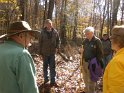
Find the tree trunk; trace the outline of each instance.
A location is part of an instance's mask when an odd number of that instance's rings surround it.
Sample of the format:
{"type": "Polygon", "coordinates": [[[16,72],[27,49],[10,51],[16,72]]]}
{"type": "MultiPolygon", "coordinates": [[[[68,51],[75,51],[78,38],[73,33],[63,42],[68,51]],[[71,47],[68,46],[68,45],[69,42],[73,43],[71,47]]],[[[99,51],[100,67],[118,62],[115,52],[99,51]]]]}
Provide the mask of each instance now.
{"type": "Polygon", "coordinates": [[[122,11],[121,16],[121,26],[123,24],[124,12],[124,0],[122,2],[121,13],[122,11]]]}
{"type": "Polygon", "coordinates": [[[113,5],[112,18],[112,27],[117,24],[117,17],[118,9],[120,4],[120,0],[113,0],[113,5]]]}
{"type": "Polygon", "coordinates": [[[76,0],[75,3],[76,3],[75,7],[75,11],[74,24],[74,28],[73,35],[73,39],[76,43],[77,35],[77,27],[78,15],[78,0],[76,0]]]}
{"type": "Polygon", "coordinates": [[[66,0],[62,0],[61,12],[60,23],[60,33],[61,43],[64,44],[66,43],[66,26],[65,28],[66,24],[66,16],[64,12],[66,11],[66,0]]]}
{"type": "Polygon", "coordinates": [[[110,6],[111,10],[110,8],[110,19],[109,17],[110,21],[109,23],[110,27],[110,34],[111,36],[112,26],[112,7],[113,9],[112,4],[112,0],[109,0],[111,8],[110,6]]]}
{"type": "Polygon", "coordinates": [[[33,20],[35,25],[35,29],[36,29],[38,24],[37,25],[38,19],[38,8],[39,0],[35,0],[35,4],[34,8],[35,6],[34,13],[34,19],[33,20]]]}
{"type": "Polygon", "coordinates": [[[55,26],[58,32],[58,2],[57,1],[59,0],[55,0],[55,10],[56,8],[55,15],[55,26]]]}
{"type": "Polygon", "coordinates": [[[107,34],[109,35],[110,23],[110,13],[109,8],[110,10],[109,4],[109,0],[107,0],[107,34]]]}
{"type": "Polygon", "coordinates": [[[52,20],[52,16],[54,7],[54,2],[55,4],[54,0],[49,0],[49,5],[48,14],[47,18],[52,20]]]}
{"type": "Polygon", "coordinates": [[[47,0],[45,0],[45,6],[43,19],[43,26],[44,28],[44,23],[47,17],[47,0]]]}
{"type": "Polygon", "coordinates": [[[100,37],[102,37],[104,25],[106,14],[106,9],[107,1],[105,0],[105,3],[103,11],[103,17],[101,26],[100,30],[101,29],[100,37]]]}
{"type": "Polygon", "coordinates": [[[20,18],[21,20],[25,20],[25,0],[20,0],[20,1],[19,5],[22,16],[20,18]]]}

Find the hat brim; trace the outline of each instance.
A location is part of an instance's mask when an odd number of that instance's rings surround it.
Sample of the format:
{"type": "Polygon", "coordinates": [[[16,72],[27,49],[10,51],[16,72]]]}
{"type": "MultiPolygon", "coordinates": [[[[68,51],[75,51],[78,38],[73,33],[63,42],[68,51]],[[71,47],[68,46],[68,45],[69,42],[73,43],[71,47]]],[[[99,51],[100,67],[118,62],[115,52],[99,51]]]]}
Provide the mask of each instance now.
{"type": "Polygon", "coordinates": [[[30,33],[35,34],[31,36],[36,37],[37,37],[37,35],[41,32],[37,30],[20,30],[22,31],[12,33],[4,34],[0,36],[0,39],[2,39],[13,36],[18,34],[25,33],[30,33]]]}

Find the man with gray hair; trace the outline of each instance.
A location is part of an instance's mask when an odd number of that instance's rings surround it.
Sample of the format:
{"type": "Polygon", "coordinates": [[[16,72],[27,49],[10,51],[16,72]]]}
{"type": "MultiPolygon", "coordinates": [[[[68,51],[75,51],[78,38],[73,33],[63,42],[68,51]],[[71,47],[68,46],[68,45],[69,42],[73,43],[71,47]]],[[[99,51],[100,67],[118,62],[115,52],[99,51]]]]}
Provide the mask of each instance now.
{"type": "MultiPolygon", "coordinates": [[[[94,35],[94,28],[92,27],[89,27],[85,28],[83,32],[86,38],[85,38],[83,42],[83,46],[81,50],[82,50],[81,52],[83,53],[83,57],[85,62],[83,64],[83,76],[86,88],[85,86],[85,92],[88,93],[95,93],[95,88],[96,82],[98,79],[99,75],[95,74],[97,73],[96,70],[98,70],[99,66],[98,64],[100,63],[100,68],[101,66],[101,64],[103,55],[102,44],[99,38],[94,35]],[[95,59],[95,63],[94,64],[93,62],[92,64],[92,59],[93,61],[94,62],[94,58],[95,59]]],[[[101,69],[99,70],[101,71],[101,69]]],[[[101,72],[100,73],[101,76],[101,72]]]]}

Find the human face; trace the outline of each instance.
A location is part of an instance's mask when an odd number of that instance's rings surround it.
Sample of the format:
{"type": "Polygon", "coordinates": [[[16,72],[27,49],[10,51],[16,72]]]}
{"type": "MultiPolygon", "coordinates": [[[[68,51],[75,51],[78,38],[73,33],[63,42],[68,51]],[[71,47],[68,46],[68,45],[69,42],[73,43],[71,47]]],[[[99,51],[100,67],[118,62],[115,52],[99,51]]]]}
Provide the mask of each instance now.
{"type": "Polygon", "coordinates": [[[26,48],[28,47],[31,41],[32,37],[33,36],[28,33],[20,33],[19,35],[15,35],[11,37],[12,39],[26,48]]]}
{"type": "Polygon", "coordinates": [[[46,26],[48,30],[51,30],[52,26],[52,24],[53,23],[50,22],[46,23],[46,26]]]}
{"type": "Polygon", "coordinates": [[[107,40],[109,38],[108,35],[104,35],[103,38],[105,40],[107,40]]]}
{"type": "Polygon", "coordinates": [[[26,47],[30,46],[28,45],[31,44],[31,41],[33,37],[32,36],[30,33],[24,33],[23,36],[22,41],[23,39],[24,46],[26,47]]]}
{"type": "Polygon", "coordinates": [[[93,32],[85,32],[85,35],[87,39],[91,40],[93,36],[93,32]]]}
{"type": "Polygon", "coordinates": [[[31,33],[27,33],[28,35],[27,39],[28,37],[27,41],[28,40],[27,44],[29,47],[34,39],[33,35],[31,33]]]}

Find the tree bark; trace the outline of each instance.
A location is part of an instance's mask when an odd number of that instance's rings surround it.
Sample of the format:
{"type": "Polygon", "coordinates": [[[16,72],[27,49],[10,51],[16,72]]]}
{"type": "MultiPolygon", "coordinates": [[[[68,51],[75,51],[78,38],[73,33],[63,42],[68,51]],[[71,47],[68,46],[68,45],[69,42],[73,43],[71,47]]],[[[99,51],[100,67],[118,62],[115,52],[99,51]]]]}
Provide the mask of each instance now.
{"type": "Polygon", "coordinates": [[[121,13],[122,11],[121,16],[121,26],[123,24],[124,12],[124,0],[122,2],[121,13]]]}
{"type": "Polygon", "coordinates": [[[106,14],[106,10],[107,0],[105,0],[105,4],[103,10],[103,14],[101,28],[100,26],[101,32],[100,37],[102,37],[104,25],[106,14]]]}
{"type": "Polygon", "coordinates": [[[20,4],[19,5],[22,16],[20,18],[21,20],[25,20],[25,0],[20,0],[20,4]]]}
{"type": "Polygon", "coordinates": [[[75,11],[74,24],[74,28],[73,35],[73,39],[76,43],[77,35],[77,27],[78,15],[78,0],[76,0],[75,3],[76,3],[75,7],[75,11]]]}
{"type": "Polygon", "coordinates": [[[43,19],[43,26],[44,28],[44,23],[47,17],[47,0],[45,0],[45,6],[43,19]]]}
{"type": "Polygon", "coordinates": [[[64,45],[66,42],[66,26],[65,28],[66,24],[66,13],[65,15],[66,8],[66,0],[62,0],[61,12],[60,23],[60,33],[61,43],[64,45]]]}
{"type": "Polygon", "coordinates": [[[113,6],[112,19],[112,27],[117,24],[117,17],[118,9],[120,4],[120,0],[113,0],[113,6]]]}
{"type": "Polygon", "coordinates": [[[48,14],[47,18],[52,20],[52,17],[54,6],[55,1],[53,0],[49,0],[49,5],[48,14]]]}

